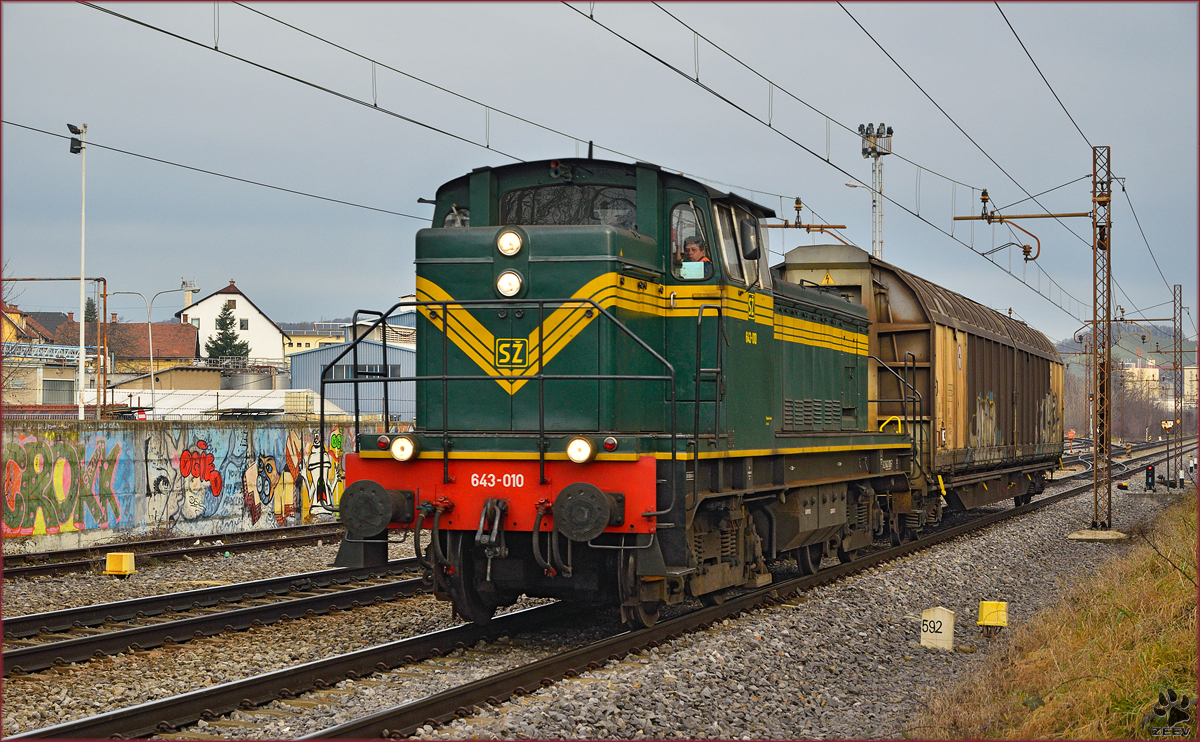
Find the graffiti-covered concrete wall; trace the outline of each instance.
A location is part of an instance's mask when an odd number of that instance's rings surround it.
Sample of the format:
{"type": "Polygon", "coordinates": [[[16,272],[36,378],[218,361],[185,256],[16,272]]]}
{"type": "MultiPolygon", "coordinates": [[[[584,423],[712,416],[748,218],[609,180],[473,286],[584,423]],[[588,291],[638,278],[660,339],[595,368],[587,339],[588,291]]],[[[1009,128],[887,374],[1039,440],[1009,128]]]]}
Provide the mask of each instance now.
{"type": "Polygon", "coordinates": [[[344,428],[329,428],[327,440],[320,441],[317,426],[311,423],[225,422],[116,422],[8,421],[3,428],[3,532],[5,553],[91,546],[149,534],[163,537],[218,534],[244,530],[273,528],[331,519],[342,490],[343,451],[350,447],[344,428]],[[326,452],[322,475],[321,448],[326,452]]]}

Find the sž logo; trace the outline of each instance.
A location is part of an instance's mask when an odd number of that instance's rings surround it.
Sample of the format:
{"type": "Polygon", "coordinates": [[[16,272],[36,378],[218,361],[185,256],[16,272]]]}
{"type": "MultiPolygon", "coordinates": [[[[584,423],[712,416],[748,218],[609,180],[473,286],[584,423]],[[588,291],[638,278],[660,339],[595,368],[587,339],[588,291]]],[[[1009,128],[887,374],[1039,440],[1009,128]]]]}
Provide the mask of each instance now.
{"type": "Polygon", "coordinates": [[[527,339],[497,339],[495,352],[496,368],[524,368],[526,364],[527,348],[527,339]]]}

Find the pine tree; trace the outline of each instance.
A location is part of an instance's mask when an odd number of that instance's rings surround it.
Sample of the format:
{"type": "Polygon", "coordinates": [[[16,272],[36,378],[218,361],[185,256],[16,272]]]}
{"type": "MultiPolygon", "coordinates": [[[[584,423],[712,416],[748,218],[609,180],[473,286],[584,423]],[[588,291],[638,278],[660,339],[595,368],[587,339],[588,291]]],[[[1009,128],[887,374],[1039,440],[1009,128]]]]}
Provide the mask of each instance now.
{"type": "Polygon", "coordinates": [[[217,358],[231,356],[249,357],[250,345],[248,341],[240,340],[233,328],[236,322],[231,306],[226,303],[216,321],[218,333],[205,343],[205,352],[209,358],[217,358]]]}
{"type": "Polygon", "coordinates": [[[86,300],[84,316],[84,322],[95,322],[97,319],[97,309],[96,304],[93,298],[89,297],[86,300]]]}

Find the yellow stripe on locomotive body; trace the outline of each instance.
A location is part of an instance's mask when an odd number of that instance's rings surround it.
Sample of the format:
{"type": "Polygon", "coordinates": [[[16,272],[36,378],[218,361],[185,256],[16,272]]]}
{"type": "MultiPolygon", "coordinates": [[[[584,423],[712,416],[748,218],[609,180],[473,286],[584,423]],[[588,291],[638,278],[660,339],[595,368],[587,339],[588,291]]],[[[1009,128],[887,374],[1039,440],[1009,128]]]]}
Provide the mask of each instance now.
{"type": "MultiPolygon", "coordinates": [[[[526,339],[525,363],[518,365],[497,364],[497,338],[464,307],[454,303],[454,298],[428,278],[417,276],[417,300],[424,302],[447,302],[445,318],[431,314],[439,311],[435,306],[419,306],[420,313],[438,330],[447,325],[450,341],[490,376],[536,376],[541,365],[548,363],[597,317],[591,302],[607,311],[615,307],[638,314],[671,318],[696,317],[704,304],[722,306],[726,317],[773,328],[773,335],[776,340],[818,347],[858,355],[867,355],[867,334],[775,313],[773,295],[729,286],[700,285],[667,287],[647,281],[643,290],[624,285],[634,282],[615,271],[593,278],[570,297],[581,303],[562,306],[546,317],[541,328],[535,328],[526,339]]],[[[498,379],[497,383],[510,394],[516,394],[528,381],[498,379]]]]}

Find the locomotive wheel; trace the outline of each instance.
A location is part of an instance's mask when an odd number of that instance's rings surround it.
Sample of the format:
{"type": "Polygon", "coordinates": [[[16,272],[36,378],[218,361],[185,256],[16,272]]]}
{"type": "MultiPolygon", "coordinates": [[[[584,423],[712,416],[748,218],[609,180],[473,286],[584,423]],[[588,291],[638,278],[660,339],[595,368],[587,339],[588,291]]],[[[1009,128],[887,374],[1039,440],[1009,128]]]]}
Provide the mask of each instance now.
{"type": "Polygon", "coordinates": [[[702,594],[700,598],[702,604],[707,607],[711,607],[725,603],[728,595],[728,590],[719,590],[713,592],[702,594]]]}
{"type": "Polygon", "coordinates": [[[818,543],[808,546],[801,546],[794,550],[793,554],[800,570],[803,575],[810,575],[814,574],[819,570],[823,555],[823,544],[818,543]]]}
{"type": "Polygon", "coordinates": [[[903,531],[901,525],[901,518],[899,514],[894,513],[889,516],[889,538],[892,546],[900,546],[903,542],[903,531]]]}
{"type": "Polygon", "coordinates": [[[470,533],[459,531],[450,531],[448,535],[448,551],[446,556],[453,568],[453,574],[444,575],[442,579],[446,582],[456,612],[464,619],[478,625],[484,625],[491,621],[498,606],[493,602],[486,600],[477,590],[475,580],[475,567],[470,533]]]}
{"type": "Polygon", "coordinates": [[[852,561],[858,556],[858,549],[850,550],[846,550],[839,545],[836,553],[840,563],[848,563],[852,561]]]}
{"type": "Polygon", "coordinates": [[[624,605],[629,598],[637,596],[639,583],[636,571],[636,555],[634,551],[621,552],[621,568],[619,572],[619,593],[622,603],[622,612],[624,621],[628,628],[635,630],[652,627],[658,621],[662,605],[660,601],[638,601],[634,606],[624,605]]]}

